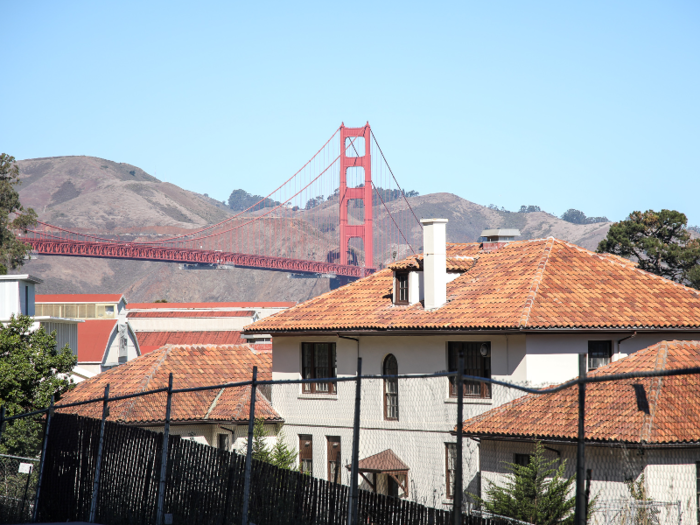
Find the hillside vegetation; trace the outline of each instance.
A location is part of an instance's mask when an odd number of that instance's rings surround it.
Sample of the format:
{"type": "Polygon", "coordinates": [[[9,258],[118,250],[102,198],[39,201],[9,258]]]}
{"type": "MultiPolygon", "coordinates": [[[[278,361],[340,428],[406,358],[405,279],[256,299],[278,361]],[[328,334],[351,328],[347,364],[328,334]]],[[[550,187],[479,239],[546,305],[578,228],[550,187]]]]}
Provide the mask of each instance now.
{"type": "MultiPolygon", "coordinates": [[[[154,238],[196,230],[230,216],[234,211],[221,202],[157,179],[136,166],[85,156],[32,159],[18,161],[22,183],[19,191],[22,204],[36,209],[41,221],[84,232],[123,238],[154,238]]],[[[178,264],[140,261],[41,256],[25,264],[22,270],[44,279],[37,293],[125,293],[130,303],[165,299],[172,301],[303,301],[330,290],[331,281],[326,278],[290,278],[288,273],[236,268],[232,270],[182,270],[178,264]]],[[[553,236],[593,250],[606,234],[611,223],[573,224],[543,212],[515,213],[479,205],[447,192],[409,197],[408,201],[418,217],[440,217],[448,219],[448,240],[452,242],[476,241],[483,229],[499,227],[520,229],[523,239],[553,236]]],[[[337,220],[338,202],[332,199],[311,207],[318,218],[320,212],[327,216],[329,225],[337,220]]],[[[420,249],[421,227],[413,220],[406,236],[420,249]]],[[[392,214],[407,210],[405,199],[397,198],[386,204],[392,214]]],[[[380,224],[387,213],[383,206],[375,206],[375,224],[380,224]]],[[[391,261],[389,250],[376,254],[386,263],[391,261]]],[[[325,235],[336,235],[335,230],[322,227],[325,235]]],[[[298,210],[295,220],[302,219],[307,210],[298,210]]],[[[351,214],[361,215],[361,210],[351,210],[351,214]]]]}

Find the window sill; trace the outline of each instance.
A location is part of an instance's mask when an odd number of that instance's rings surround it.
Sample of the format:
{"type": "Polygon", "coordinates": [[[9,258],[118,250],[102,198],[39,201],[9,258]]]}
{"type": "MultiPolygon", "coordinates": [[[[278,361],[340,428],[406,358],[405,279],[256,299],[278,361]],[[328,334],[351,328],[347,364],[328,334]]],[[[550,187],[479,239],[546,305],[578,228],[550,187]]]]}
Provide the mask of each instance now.
{"type": "MultiPolygon", "coordinates": [[[[467,404],[471,405],[493,405],[493,398],[464,398],[463,404],[467,405],[467,404]]],[[[457,404],[459,400],[455,397],[449,397],[445,399],[445,403],[457,404]]]]}
{"type": "Polygon", "coordinates": [[[297,398],[300,399],[324,400],[331,400],[338,401],[338,394],[317,394],[309,393],[307,394],[299,394],[297,398]]]}

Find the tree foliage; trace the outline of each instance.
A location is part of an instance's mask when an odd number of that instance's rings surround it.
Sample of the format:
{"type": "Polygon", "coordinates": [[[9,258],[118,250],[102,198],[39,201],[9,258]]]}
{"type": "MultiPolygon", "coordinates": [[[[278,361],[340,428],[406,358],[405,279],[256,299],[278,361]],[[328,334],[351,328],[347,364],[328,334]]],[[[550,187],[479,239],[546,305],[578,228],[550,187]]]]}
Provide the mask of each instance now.
{"type": "Polygon", "coordinates": [[[513,518],[537,525],[573,524],[573,511],[575,507],[575,496],[571,494],[575,476],[566,478],[564,474],[566,463],[565,459],[556,469],[557,460],[547,460],[544,456],[544,447],[538,442],[528,465],[523,466],[512,463],[505,463],[506,468],[511,474],[508,481],[501,487],[489,481],[485,499],[475,498],[490,513],[513,518]]]}
{"type": "Polygon", "coordinates": [[[257,209],[276,206],[280,204],[279,202],[259,195],[253,195],[242,189],[237,189],[232,191],[232,192],[228,199],[228,206],[235,211],[244,211],[260,202],[257,209]]]}
{"type": "MultiPolygon", "coordinates": [[[[293,448],[289,448],[284,442],[284,434],[281,430],[277,435],[274,445],[270,448],[266,440],[268,434],[265,428],[265,424],[263,418],[256,418],[254,425],[253,435],[252,454],[253,459],[270,463],[280,468],[291,470],[296,469],[297,457],[297,452],[293,448]]],[[[244,440],[244,446],[247,450],[247,440],[244,440]]]]}
{"type": "Polygon", "coordinates": [[[17,268],[23,264],[25,258],[32,248],[17,238],[15,232],[20,231],[26,233],[28,227],[36,224],[37,216],[34,210],[30,208],[26,209],[21,205],[18,192],[15,187],[20,184],[19,175],[19,169],[15,162],[15,158],[2,152],[0,156],[0,274],[6,274],[8,270],[17,268]]]}
{"type": "Polygon", "coordinates": [[[578,210],[574,209],[568,209],[561,217],[562,220],[575,224],[592,224],[596,223],[609,222],[608,217],[588,217],[582,212],[578,210]]]}
{"type": "Polygon", "coordinates": [[[527,205],[522,205],[518,213],[527,213],[540,212],[542,211],[540,207],[535,205],[531,205],[525,206],[527,205]]]}
{"type": "MultiPolygon", "coordinates": [[[[43,328],[31,331],[33,321],[29,316],[12,317],[8,324],[0,329],[0,404],[6,407],[6,417],[48,407],[52,396],[57,399],[72,386],[72,381],[67,376],[75,366],[76,359],[68,345],[57,351],[55,333],[48,334],[43,328]]],[[[42,431],[41,420],[34,418],[23,418],[8,424],[3,432],[0,452],[21,456],[26,456],[35,454],[41,441],[42,431]]]]}
{"type": "Polygon", "coordinates": [[[646,486],[644,473],[636,482],[634,480],[627,482],[627,487],[633,500],[642,504],[631,507],[629,516],[625,516],[628,522],[638,525],[660,525],[660,509],[648,505],[644,505],[652,501],[652,498],[648,496],[646,486]]]}
{"type": "Polygon", "coordinates": [[[686,227],[688,218],[681,212],[665,209],[658,212],[651,210],[644,212],[634,211],[626,219],[612,225],[605,239],[600,242],[597,249],[599,253],[606,252],[628,258],[635,258],[639,268],[654,274],[700,289],[700,240],[692,238],[686,227]]]}

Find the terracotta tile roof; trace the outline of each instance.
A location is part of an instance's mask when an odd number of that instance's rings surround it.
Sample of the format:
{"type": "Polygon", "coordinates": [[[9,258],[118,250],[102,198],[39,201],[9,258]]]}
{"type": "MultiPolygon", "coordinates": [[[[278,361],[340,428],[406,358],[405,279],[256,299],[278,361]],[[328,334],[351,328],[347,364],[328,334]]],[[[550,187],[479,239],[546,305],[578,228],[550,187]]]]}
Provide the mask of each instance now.
{"type": "Polygon", "coordinates": [[[359,471],[366,472],[375,472],[379,473],[392,472],[405,472],[409,470],[409,468],[390,448],[375,455],[359,460],[358,465],[359,471]]]}
{"type": "Polygon", "coordinates": [[[178,311],[130,311],[126,314],[128,318],[220,318],[243,317],[253,317],[256,311],[248,310],[218,310],[212,311],[180,310],[178,311]]]}
{"type": "Polygon", "coordinates": [[[111,334],[116,328],[117,320],[113,319],[105,320],[86,320],[82,323],[78,323],[78,363],[101,363],[103,359],[111,334]]]}
{"type": "MultiPolygon", "coordinates": [[[[658,444],[700,442],[700,375],[687,375],[658,378],[631,379],[619,381],[588,384],[586,390],[585,430],[586,440],[613,442],[658,444]]],[[[577,440],[578,422],[578,387],[574,386],[553,394],[528,395],[465,421],[462,429],[468,435],[481,437],[492,436],[520,438],[577,440]]],[[[667,370],[695,367],[700,363],[700,341],[663,341],[591,373],[591,377],[637,371],[667,370]]]]}
{"type": "Polygon", "coordinates": [[[288,308],[297,304],[293,302],[212,302],[210,303],[134,303],[127,305],[127,309],[203,309],[226,308],[288,308]]]}
{"type": "Polygon", "coordinates": [[[153,332],[137,331],[135,333],[142,355],[149,353],[168,344],[175,345],[205,345],[212,344],[219,345],[244,344],[247,342],[241,336],[241,332],[237,331],[169,331],[153,332]]]}
{"type": "Polygon", "coordinates": [[[550,238],[535,240],[510,242],[499,250],[480,253],[478,243],[448,244],[448,257],[468,261],[469,268],[447,285],[447,304],[427,312],[420,303],[404,306],[392,304],[393,271],[386,269],[257,322],[246,328],[247,332],[281,333],[294,331],[391,330],[439,329],[444,330],[483,329],[628,328],[699,328],[700,324],[700,292],[638,269],[631,263],[614,256],[598,254],[564,241],[550,238]]]}
{"type": "MultiPolygon", "coordinates": [[[[174,388],[185,388],[251,380],[253,366],[258,366],[258,379],[271,380],[271,353],[256,353],[246,345],[169,345],[109,370],[80,383],[63,397],[58,405],[101,397],[106,385],[110,383],[110,396],[115,396],[167,387],[169,374],[173,373],[174,388]]],[[[172,408],[172,421],[177,422],[200,421],[247,421],[250,396],[249,386],[174,394],[172,408]]],[[[133,424],[159,423],[164,419],[167,393],[160,393],[110,403],[110,420],[133,424]]],[[[259,390],[256,399],[256,416],[271,420],[282,420],[259,390]]],[[[67,409],[63,411],[90,417],[101,417],[102,402],[67,409]]]]}
{"type": "Polygon", "coordinates": [[[35,297],[35,303],[117,303],[123,298],[123,294],[37,294],[35,297]]]}

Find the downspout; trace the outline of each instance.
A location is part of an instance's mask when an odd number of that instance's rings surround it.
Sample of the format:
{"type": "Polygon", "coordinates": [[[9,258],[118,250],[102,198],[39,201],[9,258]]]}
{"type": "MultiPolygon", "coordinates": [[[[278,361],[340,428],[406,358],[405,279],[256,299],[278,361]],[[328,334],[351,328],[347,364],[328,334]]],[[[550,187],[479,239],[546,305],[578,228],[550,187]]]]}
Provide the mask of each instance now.
{"type": "Polygon", "coordinates": [[[337,332],[337,336],[340,338],[351,340],[355,341],[357,344],[357,358],[361,357],[360,356],[360,341],[359,339],[347,336],[344,336],[337,332]]]}
{"type": "Polygon", "coordinates": [[[621,342],[625,341],[625,340],[633,338],[637,335],[637,331],[634,331],[632,334],[617,341],[617,353],[619,357],[620,351],[620,346],[621,342]]]}

